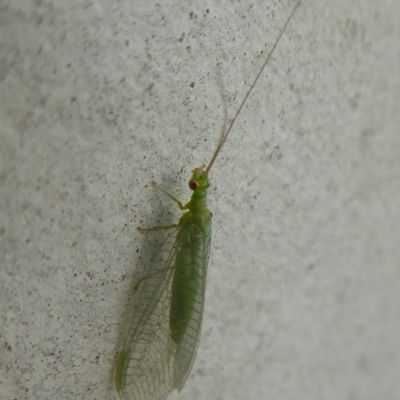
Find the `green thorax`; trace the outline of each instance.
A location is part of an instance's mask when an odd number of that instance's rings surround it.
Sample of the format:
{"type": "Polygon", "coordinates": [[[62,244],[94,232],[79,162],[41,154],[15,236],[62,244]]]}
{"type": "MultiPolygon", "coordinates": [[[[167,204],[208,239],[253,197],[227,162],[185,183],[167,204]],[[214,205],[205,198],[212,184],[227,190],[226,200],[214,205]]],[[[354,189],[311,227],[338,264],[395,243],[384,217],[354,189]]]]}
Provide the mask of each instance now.
{"type": "Polygon", "coordinates": [[[209,185],[208,173],[204,172],[202,168],[195,168],[192,173],[192,176],[189,182],[189,186],[193,191],[191,199],[183,208],[189,210],[181,216],[178,226],[186,225],[191,223],[197,225],[200,230],[206,235],[209,233],[210,225],[212,214],[207,207],[207,189],[209,185]]]}
{"type": "Polygon", "coordinates": [[[189,182],[189,186],[193,192],[190,201],[182,208],[189,210],[181,216],[178,226],[181,226],[189,224],[195,224],[206,236],[209,232],[212,214],[207,207],[207,189],[209,185],[208,173],[204,172],[202,168],[195,168],[192,173],[192,176],[189,182]]]}

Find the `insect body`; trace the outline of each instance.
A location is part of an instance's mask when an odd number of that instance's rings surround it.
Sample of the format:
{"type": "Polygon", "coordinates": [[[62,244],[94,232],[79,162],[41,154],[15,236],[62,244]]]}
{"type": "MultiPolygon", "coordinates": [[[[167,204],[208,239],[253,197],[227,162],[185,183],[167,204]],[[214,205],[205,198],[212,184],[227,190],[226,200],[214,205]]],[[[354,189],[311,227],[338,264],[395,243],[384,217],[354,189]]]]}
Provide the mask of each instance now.
{"type": "Polygon", "coordinates": [[[117,391],[124,400],[164,400],[173,389],[181,390],[186,382],[194,361],[199,341],[204,305],[205,283],[210,250],[212,213],[207,208],[207,189],[209,185],[208,174],[222,147],[239,113],[260,76],[286,27],[301,1],[297,0],[295,6],[278,36],[265,61],[226,131],[222,136],[208,166],[194,169],[189,184],[193,192],[190,202],[184,205],[161,187],[152,184],[177,203],[180,209],[185,211],[177,224],[146,229],[137,228],[142,231],[166,229],[170,232],[152,259],[150,268],[146,276],[136,286],[142,286],[138,305],[117,362],[115,379],[117,391]]]}
{"type": "MultiPolygon", "coordinates": [[[[145,279],[140,299],[129,334],[125,342],[117,363],[116,385],[121,397],[129,399],[164,399],[175,387],[179,390],[183,387],[193,364],[199,339],[204,303],[205,281],[211,241],[211,213],[207,208],[206,202],[208,182],[208,173],[200,169],[194,169],[189,185],[193,192],[191,200],[184,206],[170,195],[178,204],[182,210],[188,210],[181,217],[177,225],[153,228],[154,229],[172,229],[172,233],[167,238],[152,260],[150,271],[145,279]]],[[[156,187],[165,192],[162,188],[156,187]]]]}

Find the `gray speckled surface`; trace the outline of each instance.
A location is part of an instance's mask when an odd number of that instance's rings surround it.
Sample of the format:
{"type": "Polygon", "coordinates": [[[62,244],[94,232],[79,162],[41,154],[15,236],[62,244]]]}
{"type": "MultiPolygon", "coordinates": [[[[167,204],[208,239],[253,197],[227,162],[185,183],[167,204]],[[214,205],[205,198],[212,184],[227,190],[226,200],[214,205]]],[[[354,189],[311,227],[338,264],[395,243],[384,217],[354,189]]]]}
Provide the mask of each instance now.
{"type": "MultiPolygon", "coordinates": [[[[151,239],[135,231],[135,226],[174,222],[179,214],[173,203],[154,192],[149,184],[154,179],[186,202],[190,194],[186,184],[192,169],[208,161],[220,134],[225,96],[231,118],[290,8],[290,4],[256,0],[251,3],[220,1],[48,1],[2,1],[0,5],[0,347],[0,382],[3,399],[114,399],[112,375],[129,293],[151,249],[151,239]]],[[[214,213],[213,238],[202,338],[193,371],[182,393],[171,395],[171,399],[243,400],[400,399],[400,112],[400,6],[398,1],[304,1],[291,22],[270,63],[249,100],[212,171],[209,204],[214,213]]]]}

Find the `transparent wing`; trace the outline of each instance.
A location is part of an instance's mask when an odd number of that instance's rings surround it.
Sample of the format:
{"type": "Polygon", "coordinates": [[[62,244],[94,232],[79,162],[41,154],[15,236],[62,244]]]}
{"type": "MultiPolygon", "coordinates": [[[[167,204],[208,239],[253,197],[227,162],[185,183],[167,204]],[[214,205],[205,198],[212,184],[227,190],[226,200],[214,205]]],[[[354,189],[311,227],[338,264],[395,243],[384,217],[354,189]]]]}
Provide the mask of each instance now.
{"type": "Polygon", "coordinates": [[[144,281],[138,304],[133,317],[132,322],[117,363],[116,383],[118,392],[123,399],[136,400],[162,399],[173,389],[168,386],[170,380],[168,378],[168,344],[169,328],[168,309],[170,285],[176,259],[176,255],[179,250],[177,242],[179,231],[174,229],[160,246],[153,258],[147,276],[144,281]]]}
{"type": "MultiPolygon", "coordinates": [[[[192,261],[195,266],[195,272],[198,289],[193,307],[193,313],[187,328],[180,342],[175,355],[174,374],[175,387],[180,391],[183,387],[191,371],[195,359],[200,338],[201,329],[205,300],[206,279],[211,243],[211,222],[207,235],[203,236],[201,240],[195,240],[196,234],[193,230],[198,230],[197,226],[189,227],[187,236],[187,243],[190,243],[191,248],[191,252],[188,252],[186,259],[189,265],[192,261]]],[[[181,252],[185,251],[185,247],[181,247],[181,252]]]]}
{"type": "Polygon", "coordinates": [[[205,280],[210,246],[210,234],[201,236],[198,228],[190,223],[185,223],[178,230],[174,230],[170,233],[162,244],[152,260],[150,269],[144,283],[128,334],[121,351],[117,365],[116,383],[118,392],[123,399],[130,400],[164,400],[174,388],[181,389],[186,381],[194,361],[199,339],[204,303],[205,280]],[[191,266],[195,265],[196,281],[198,288],[191,318],[179,343],[175,343],[171,338],[170,319],[170,312],[172,284],[176,269],[185,267],[184,262],[191,266]]]}

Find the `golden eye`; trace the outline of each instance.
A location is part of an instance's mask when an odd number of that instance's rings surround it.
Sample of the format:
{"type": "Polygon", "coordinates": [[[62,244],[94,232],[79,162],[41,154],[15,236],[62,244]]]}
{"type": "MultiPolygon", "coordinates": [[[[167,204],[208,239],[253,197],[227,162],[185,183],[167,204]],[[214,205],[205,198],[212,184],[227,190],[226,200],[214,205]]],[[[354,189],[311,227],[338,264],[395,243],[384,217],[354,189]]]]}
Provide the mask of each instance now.
{"type": "Polygon", "coordinates": [[[197,189],[199,185],[197,180],[192,179],[192,180],[189,181],[189,186],[191,190],[195,190],[197,189]]]}

